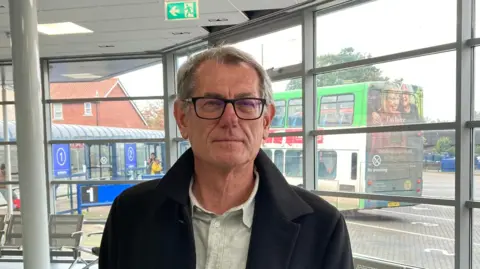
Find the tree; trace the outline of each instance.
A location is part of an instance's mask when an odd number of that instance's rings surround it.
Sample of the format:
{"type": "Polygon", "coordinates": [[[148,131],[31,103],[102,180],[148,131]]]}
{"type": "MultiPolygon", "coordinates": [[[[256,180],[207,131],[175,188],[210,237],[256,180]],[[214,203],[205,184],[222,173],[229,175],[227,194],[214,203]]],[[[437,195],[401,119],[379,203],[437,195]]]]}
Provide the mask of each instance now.
{"type": "Polygon", "coordinates": [[[141,111],[142,115],[145,119],[149,128],[149,129],[160,130],[164,130],[164,115],[163,102],[157,102],[159,101],[155,102],[149,102],[142,107],[141,111]]]}
{"type": "MultiPolygon", "coordinates": [[[[370,81],[387,81],[391,80],[387,77],[382,76],[382,71],[378,68],[372,65],[368,65],[366,66],[328,73],[316,76],[317,87],[340,85],[348,83],[354,83],[370,81]]],[[[343,49],[337,54],[329,54],[318,56],[316,60],[316,66],[328,66],[370,58],[371,58],[371,54],[364,54],[356,51],[353,48],[349,47],[343,49]]],[[[301,79],[292,79],[287,85],[286,90],[302,89],[301,79]]],[[[398,83],[403,83],[403,78],[392,81],[398,83]]]]}
{"type": "Polygon", "coordinates": [[[442,137],[438,139],[436,144],[433,150],[434,152],[439,154],[448,153],[451,155],[454,155],[455,153],[455,148],[451,141],[449,137],[442,137]]]}

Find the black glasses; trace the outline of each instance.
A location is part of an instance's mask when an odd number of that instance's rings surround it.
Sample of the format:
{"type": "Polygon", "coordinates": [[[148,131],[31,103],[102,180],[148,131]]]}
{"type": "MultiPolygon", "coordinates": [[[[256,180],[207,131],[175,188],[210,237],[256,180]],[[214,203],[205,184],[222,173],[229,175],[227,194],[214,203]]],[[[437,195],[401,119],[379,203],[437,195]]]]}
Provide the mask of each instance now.
{"type": "Polygon", "coordinates": [[[231,103],[238,118],[245,120],[255,120],[261,117],[267,100],[260,98],[245,98],[229,99],[209,97],[193,97],[184,100],[185,102],[189,102],[193,103],[196,115],[200,118],[205,119],[211,120],[218,119],[222,116],[225,110],[227,104],[231,103]]]}

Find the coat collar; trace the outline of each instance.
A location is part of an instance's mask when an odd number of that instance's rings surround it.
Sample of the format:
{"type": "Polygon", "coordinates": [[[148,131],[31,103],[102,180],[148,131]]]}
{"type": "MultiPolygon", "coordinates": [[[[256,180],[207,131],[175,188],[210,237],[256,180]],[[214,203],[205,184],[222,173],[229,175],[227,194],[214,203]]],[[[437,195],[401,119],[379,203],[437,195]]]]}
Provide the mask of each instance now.
{"type": "MultiPolygon", "coordinates": [[[[291,221],[303,215],[308,214],[313,212],[312,208],[299,197],[278,170],[274,164],[261,148],[255,160],[255,165],[259,174],[260,179],[259,186],[259,192],[264,199],[261,201],[269,204],[268,207],[278,212],[283,218],[291,221]]],[[[191,148],[186,151],[168,171],[158,185],[158,191],[162,192],[165,196],[183,205],[189,205],[189,190],[191,179],[194,173],[194,158],[192,149],[191,148]]]]}

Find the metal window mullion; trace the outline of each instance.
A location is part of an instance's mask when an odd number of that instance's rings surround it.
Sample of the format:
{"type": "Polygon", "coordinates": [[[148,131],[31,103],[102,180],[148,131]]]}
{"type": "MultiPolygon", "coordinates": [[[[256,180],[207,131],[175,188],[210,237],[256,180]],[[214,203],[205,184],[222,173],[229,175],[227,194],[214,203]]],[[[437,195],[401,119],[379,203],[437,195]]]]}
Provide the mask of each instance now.
{"type": "Polygon", "coordinates": [[[472,210],[466,207],[466,202],[472,199],[472,193],[471,184],[473,176],[472,156],[473,150],[473,130],[467,127],[466,124],[474,114],[473,111],[474,97],[472,85],[473,63],[473,49],[467,45],[467,40],[471,39],[472,35],[472,0],[457,0],[457,32],[456,53],[457,57],[456,62],[456,110],[456,160],[455,183],[455,269],[472,268],[472,210]]]}
{"type": "Polygon", "coordinates": [[[44,130],[44,136],[45,158],[46,164],[45,168],[46,178],[47,200],[47,206],[48,214],[56,214],[56,208],[54,186],[51,185],[50,182],[54,177],[53,172],[53,166],[52,145],[48,143],[52,137],[52,128],[51,105],[45,102],[50,98],[50,93],[49,68],[50,64],[47,60],[43,59],[40,63],[41,67],[42,83],[42,89],[41,87],[42,95],[43,110],[44,130]]]}
{"type": "Polygon", "coordinates": [[[303,72],[302,87],[303,91],[302,96],[302,111],[304,119],[303,124],[303,185],[308,190],[317,190],[317,182],[315,172],[316,168],[315,161],[315,154],[317,146],[315,137],[308,135],[315,130],[315,120],[316,94],[315,75],[307,73],[308,71],[315,67],[315,18],[313,9],[309,9],[303,12],[302,31],[302,59],[303,63],[302,72],[303,72]]]}
{"type": "Polygon", "coordinates": [[[131,184],[135,184],[145,182],[148,180],[52,180],[51,183],[52,186],[65,184],[70,185],[76,184],[87,185],[112,185],[131,184]]]}
{"type": "Polygon", "coordinates": [[[477,38],[473,38],[468,40],[467,43],[468,46],[472,47],[479,46],[480,44],[480,39],[478,36],[477,38]]]}
{"type": "Polygon", "coordinates": [[[164,117],[165,139],[165,154],[166,158],[165,162],[166,166],[165,170],[169,169],[175,163],[178,158],[178,142],[173,140],[176,136],[176,132],[177,128],[173,113],[174,109],[174,104],[175,98],[170,98],[176,94],[175,88],[176,74],[175,61],[175,57],[174,53],[168,53],[163,55],[163,62],[164,102],[164,117]]]}
{"type": "Polygon", "coordinates": [[[297,64],[281,67],[268,69],[267,72],[269,76],[273,82],[278,81],[300,77],[304,74],[302,69],[303,65],[304,64],[300,63],[298,64],[297,64]]]}
{"type": "Polygon", "coordinates": [[[312,192],[320,196],[335,197],[347,198],[358,199],[375,200],[380,201],[393,201],[410,203],[419,204],[428,204],[435,205],[448,206],[452,207],[455,205],[455,201],[451,199],[428,198],[396,195],[375,194],[369,193],[348,192],[338,191],[314,191],[312,192]]]}
{"type": "Polygon", "coordinates": [[[444,130],[451,130],[456,128],[456,123],[452,122],[445,122],[443,123],[428,123],[424,124],[402,125],[380,126],[374,126],[355,128],[351,128],[349,127],[345,128],[333,129],[313,130],[311,134],[314,135],[332,135],[343,134],[366,133],[371,133],[394,132],[421,131],[444,130]]]}
{"type": "Polygon", "coordinates": [[[167,139],[163,138],[135,138],[119,139],[115,139],[111,138],[113,139],[94,139],[88,140],[82,139],[50,140],[49,139],[48,144],[69,144],[82,143],[97,144],[118,143],[150,143],[148,142],[155,143],[163,142],[167,139]]]}
{"type": "Polygon", "coordinates": [[[480,209],[480,201],[467,201],[466,203],[466,207],[474,209],[480,209]]]}
{"type": "Polygon", "coordinates": [[[154,96],[141,96],[131,97],[127,96],[121,97],[111,97],[85,98],[81,98],[59,99],[47,99],[46,98],[45,103],[50,104],[72,104],[85,103],[104,102],[127,101],[140,101],[149,100],[147,101],[154,100],[162,100],[165,98],[161,95],[156,95],[154,96]]]}

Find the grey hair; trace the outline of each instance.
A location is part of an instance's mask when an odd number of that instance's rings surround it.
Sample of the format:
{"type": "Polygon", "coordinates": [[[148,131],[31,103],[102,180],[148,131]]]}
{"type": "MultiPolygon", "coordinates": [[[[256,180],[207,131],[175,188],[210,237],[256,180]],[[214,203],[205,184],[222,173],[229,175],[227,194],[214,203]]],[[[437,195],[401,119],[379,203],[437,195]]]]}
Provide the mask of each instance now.
{"type": "Polygon", "coordinates": [[[213,60],[219,63],[230,64],[236,64],[245,63],[255,69],[260,81],[259,90],[260,88],[260,97],[266,99],[267,104],[273,104],[273,96],[272,83],[265,69],[249,54],[232,46],[217,46],[204,51],[189,58],[179,69],[177,75],[177,98],[180,100],[184,100],[188,98],[191,98],[195,89],[195,77],[196,71],[201,64],[209,60],[213,60]]]}

